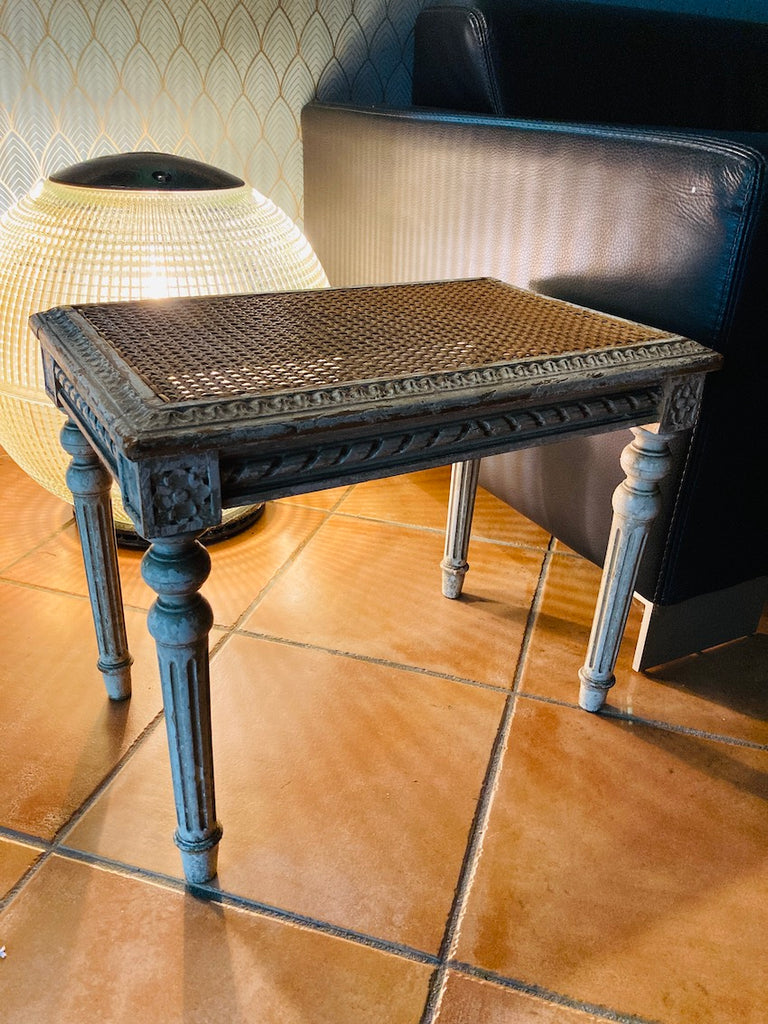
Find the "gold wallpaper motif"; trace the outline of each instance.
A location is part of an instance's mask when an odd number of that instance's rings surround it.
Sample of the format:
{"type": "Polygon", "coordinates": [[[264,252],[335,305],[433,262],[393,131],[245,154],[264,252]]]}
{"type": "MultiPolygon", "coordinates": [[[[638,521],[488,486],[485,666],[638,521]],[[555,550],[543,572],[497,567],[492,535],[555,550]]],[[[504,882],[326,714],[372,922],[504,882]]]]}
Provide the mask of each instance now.
{"type": "Polygon", "coordinates": [[[233,172],[276,202],[292,219],[302,220],[302,160],[299,121],[301,108],[314,96],[329,100],[406,105],[410,98],[410,63],[414,20],[424,0],[87,0],[0,0],[0,215],[37,181],[61,167],[95,156],[129,150],[160,150],[202,160],[233,172]]]}

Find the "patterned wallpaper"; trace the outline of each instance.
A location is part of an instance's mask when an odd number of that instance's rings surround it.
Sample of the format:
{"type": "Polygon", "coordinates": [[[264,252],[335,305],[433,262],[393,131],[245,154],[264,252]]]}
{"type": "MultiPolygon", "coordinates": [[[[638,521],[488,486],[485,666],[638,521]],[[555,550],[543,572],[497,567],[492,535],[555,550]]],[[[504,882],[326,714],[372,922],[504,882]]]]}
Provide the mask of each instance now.
{"type": "Polygon", "coordinates": [[[302,106],[316,94],[324,99],[404,105],[409,101],[413,23],[425,0],[19,0],[0,0],[0,213],[52,171],[93,156],[136,149],[172,152],[215,164],[242,177],[300,222],[302,213],[302,163],[299,116],[302,106]]]}

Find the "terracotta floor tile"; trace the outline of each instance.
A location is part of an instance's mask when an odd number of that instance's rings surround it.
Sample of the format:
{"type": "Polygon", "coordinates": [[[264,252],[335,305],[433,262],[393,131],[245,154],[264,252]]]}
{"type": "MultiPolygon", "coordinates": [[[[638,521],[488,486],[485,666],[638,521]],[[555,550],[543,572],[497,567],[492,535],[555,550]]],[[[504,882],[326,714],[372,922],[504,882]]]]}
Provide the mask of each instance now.
{"type": "Polygon", "coordinates": [[[350,490],[349,485],[336,488],[331,488],[324,490],[311,492],[278,500],[280,504],[300,505],[306,507],[327,510],[333,509],[344,495],[350,490]]]}
{"type": "MultiPolygon", "coordinates": [[[[217,795],[224,828],[218,884],[225,894],[431,953],[439,949],[505,694],[432,675],[430,671],[505,687],[511,684],[547,537],[480,490],[465,599],[449,603],[439,593],[448,472],[440,470],[273,502],[254,530],[211,548],[214,570],[205,588],[221,627],[231,625],[264,592],[246,627],[290,640],[281,644],[243,634],[227,637],[213,664],[217,795]]],[[[522,675],[522,690],[458,940],[457,960],[497,974],[497,983],[449,968],[435,1024],[582,1024],[625,1018],[677,1024],[765,1024],[767,917],[768,613],[760,635],[644,674],[632,673],[630,661],[641,608],[634,607],[609,703],[615,711],[674,724],[677,733],[585,713],[574,706],[600,572],[557,544],[522,675]],[[696,732],[730,736],[727,744],[696,732]]],[[[160,705],[154,649],[144,621],[151,594],[140,580],[138,552],[121,552],[131,642],[137,660],[133,701],[110,706],[99,675],[88,602],[83,572],[69,507],[40,488],[0,453],[0,644],[0,831],[0,898],[8,901],[0,917],[0,1017],[4,1023],[267,1021],[271,1024],[420,1024],[432,967],[302,926],[200,900],[140,875],[131,877],[37,849],[54,838],[81,852],[180,878],[165,736],[160,705]],[[123,757],[122,768],[73,828],[64,827],[123,757]]]]}
{"type": "MultiPolygon", "coordinates": [[[[356,486],[345,498],[337,510],[343,513],[373,519],[432,528],[443,531],[446,524],[450,478],[450,466],[369,482],[356,486]]],[[[472,534],[474,538],[546,548],[550,539],[547,533],[483,488],[478,488],[473,521],[472,534]]]]}
{"type": "Polygon", "coordinates": [[[49,493],[29,477],[0,448],[0,494],[2,498],[0,505],[0,570],[54,534],[73,518],[73,511],[71,507],[49,493]]]}
{"type": "Polygon", "coordinates": [[[765,855],[768,752],[615,720],[571,709],[520,699],[458,945],[458,959],[577,1000],[668,1024],[764,1024],[768,975],[764,938],[768,931],[768,860],[765,855]]]}
{"type": "MultiPolygon", "coordinates": [[[[440,944],[488,758],[503,707],[502,693],[318,652],[234,636],[214,661],[214,746],[216,758],[218,810],[225,832],[220,851],[218,883],[222,890],[433,952],[440,944]]],[[[156,732],[66,839],[66,845],[177,876],[181,868],[171,837],[174,825],[164,732],[156,732]]]]}
{"type": "MultiPolygon", "coordinates": [[[[641,604],[635,601],[616,668],[617,683],[608,694],[607,706],[625,713],[762,744],[768,743],[768,635],[760,634],[642,673],[633,672],[631,663],[642,616],[641,604]]],[[[580,558],[555,555],[548,572],[521,683],[521,691],[576,703],[578,699],[578,671],[584,660],[600,578],[600,570],[580,558]]]]}
{"type": "Polygon", "coordinates": [[[336,516],[326,523],[244,623],[245,629],[502,686],[511,684],[531,601],[537,582],[543,553],[482,542],[473,543],[469,552],[470,569],[461,601],[451,601],[442,597],[439,563],[442,557],[442,537],[433,532],[336,516]]]}
{"type": "MultiPolygon", "coordinates": [[[[210,545],[212,568],[203,592],[212,605],[216,623],[230,626],[244,611],[281,565],[324,519],[323,513],[312,509],[278,503],[268,503],[260,520],[252,527],[238,536],[210,545]]],[[[53,540],[13,566],[5,575],[9,578],[30,584],[85,595],[87,590],[77,530],[73,524],[53,540]]],[[[140,567],[142,551],[120,549],[121,582],[125,604],[148,609],[154,599],[153,591],[142,581],[140,567]]]]}
{"type": "Polygon", "coordinates": [[[274,575],[323,521],[324,513],[312,509],[269,502],[259,522],[249,533],[210,546],[211,572],[202,591],[213,606],[215,622],[227,625],[234,623],[261,590],[267,585],[274,575]]]}
{"type": "Polygon", "coordinates": [[[250,913],[194,899],[191,895],[53,856],[0,917],[0,928],[8,955],[1,966],[4,1024],[80,1024],[84,1021],[107,1021],[111,1024],[211,1024],[212,1020],[236,1024],[258,1021],[281,1024],[417,1024],[425,1000],[430,968],[377,950],[250,913]]]}
{"type": "Polygon", "coordinates": [[[448,974],[435,1024],[599,1024],[600,1018],[583,1011],[551,1002],[517,991],[451,971],[448,974]]]}
{"type": "Polygon", "coordinates": [[[130,702],[109,702],[96,664],[97,654],[89,603],[81,599],[0,582],[0,645],[4,654],[0,670],[0,825],[49,840],[110,771],[161,708],[158,675],[153,644],[146,631],[144,614],[130,611],[126,620],[134,658],[134,694],[130,702]]]}
{"type": "MultiPolygon", "coordinates": [[[[41,855],[41,849],[6,838],[0,837],[0,899],[4,898],[41,855]]],[[[2,938],[0,934],[0,945],[2,945],[2,938]]]]}

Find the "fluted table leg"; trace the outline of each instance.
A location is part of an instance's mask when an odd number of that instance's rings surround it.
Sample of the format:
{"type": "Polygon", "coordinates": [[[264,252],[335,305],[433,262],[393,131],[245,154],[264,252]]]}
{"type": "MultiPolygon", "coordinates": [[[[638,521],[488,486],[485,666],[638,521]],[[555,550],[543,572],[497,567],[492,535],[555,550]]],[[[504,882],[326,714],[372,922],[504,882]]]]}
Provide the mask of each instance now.
{"type": "Polygon", "coordinates": [[[659,433],[641,427],[632,429],[635,438],[623,451],[620,462],[627,476],[613,494],[613,519],[585,665],[580,671],[580,706],[589,711],[597,711],[603,706],[608,689],[615,683],[614,669],[631,604],[638,570],[651,523],[660,509],[659,481],[663,479],[672,463],[668,442],[671,435],[659,433]]]}
{"type": "Polygon", "coordinates": [[[128,648],[110,493],[112,478],[88,442],[73,421],[67,420],[61,432],[62,445],[72,458],[66,477],[67,485],[72,493],[99,653],[98,667],[103,676],[108,696],[114,700],[127,699],[131,693],[130,668],[132,661],[128,648]]]}
{"type": "Polygon", "coordinates": [[[218,843],[223,832],[216,818],[211,722],[208,634],[213,621],[210,605],[198,591],[210,572],[210,556],[194,535],[187,535],[152,542],[142,561],[142,576],[158,596],[149,613],[148,628],[156,643],[163,695],[177,820],[176,843],[180,850],[185,877],[189,883],[203,883],[216,876],[218,843]]]}
{"type": "Polygon", "coordinates": [[[442,573],[442,592],[445,597],[456,599],[461,595],[464,578],[469,567],[467,558],[480,465],[480,459],[474,459],[452,464],[450,492],[447,520],[444,555],[441,565],[442,573]]]}

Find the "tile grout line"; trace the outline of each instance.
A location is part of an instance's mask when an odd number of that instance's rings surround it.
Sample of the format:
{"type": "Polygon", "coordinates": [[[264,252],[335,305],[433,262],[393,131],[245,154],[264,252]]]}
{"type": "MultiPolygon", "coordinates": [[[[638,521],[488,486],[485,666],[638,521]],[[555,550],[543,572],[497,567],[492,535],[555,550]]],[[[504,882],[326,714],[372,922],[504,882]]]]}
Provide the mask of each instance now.
{"type": "Polygon", "coordinates": [[[0,914],[6,909],[50,856],[52,852],[51,843],[38,837],[2,826],[0,830],[0,838],[12,841],[29,848],[37,851],[38,855],[11,887],[0,898],[0,914]]]}
{"type": "Polygon", "coordinates": [[[486,970],[467,963],[456,961],[451,964],[453,969],[464,976],[493,984],[506,989],[525,994],[554,1006],[577,1010],[614,1024],[662,1024],[662,1022],[631,1014],[627,1014],[603,1005],[573,999],[538,985],[519,981],[491,970],[486,970]]]}
{"type": "MultiPolygon", "coordinates": [[[[65,590],[54,587],[8,577],[0,573],[0,582],[12,586],[25,590],[70,599],[74,601],[91,603],[88,593],[78,593],[72,590],[65,590]]],[[[123,601],[124,612],[133,612],[147,616],[149,608],[123,601]]]]}
{"type": "MultiPolygon", "coordinates": [[[[4,574],[25,559],[50,543],[71,527],[75,520],[73,515],[68,520],[45,537],[29,548],[0,567],[0,577],[5,578],[4,574]]],[[[7,582],[16,582],[13,580],[7,580],[7,582]]]]}
{"type": "Polygon", "coordinates": [[[724,744],[730,746],[763,752],[768,752],[768,743],[760,743],[754,740],[742,739],[661,720],[647,718],[612,708],[602,708],[599,713],[601,717],[625,723],[631,725],[640,725],[658,730],[724,744]]]}
{"type": "Polygon", "coordinates": [[[159,711],[136,737],[109,772],[105,774],[98,784],[83,800],[66,821],[55,834],[51,841],[51,848],[54,853],[94,804],[125,768],[139,749],[153,735],[165,718],[164,707],[159,711]]]}
{"type": "Polygon", "coordinates": [[[497,732],[494,740],[471,827],[459,876],[439,953],[440,964],[434,973],[420,1024],[435,1024],[442,1000],[450,962],[466,909],[467,902],[478,865],[483,841],[487,827],[516,708],[519,685],[543,594],[544,586],[553,552],[554,539],[550,538],[549,546],[543,556],[536,588],[529,609],[520,650],[514,672],[512,686],[507,696],[497,732]]]}
{"type": "MultiPolygon", "coordinates": [[[[0,901],[0,910],[4,909],[37,873],[52,855],[69,851],[65,841],[80,821],[129,763],[136,752],[156,730],[164,719],[165,710],[161,703],[161,709],[143,728],[112,768],[86,796],[49,841],[29,835],[41,854],[9,891],[0,901]]],[[[212,662],[225,641],[236,631],[238,626],[269,590],[276,579],[284,573],[319,530],[333,515],[350,490],[348,487],[329,510],[320,510],[323,514],[321,521],[291,553],[245,610],[229,628],[218,626],[224,633],[209,652],[212,662]]],[[[89,596],[48,588],[11,579],[5,580],[0,572],[0,580],[32,590],[62,595],[89,602],[89,596]]],[[[71,523],[67,523],[40,544],[8,565],[6,569],[15,564],[65,530],[71,523]]],[[[131,609],[147,614],[147,610],[123,604],[126,610],[131,609]]],[[[4,834],[7,830],[1,829],[0,834],[4,834]]]]}
{"type": "MultiPolygon", "coordinates": [[[[420,962],[432,967],[433,978],[440,977],[440,984],[435,986],[435,997],[432,1015],[426,1016],[429,1005],[425,1008],[421,1024],[435,1024],[440,1015],[445,980],[451,972],[530,995],[547,1003],[549,1007],[564,1006],[595,1014],[602,1020],[621,1022],[625,1024],[650,1024],[643,1018],[622,1015],[608,1008],[571,1001],[565,996],[450,957],[454,945],[447,943],[448,928],[455,914],[453,944],[457,943],[477,866],[480,860],[485,832],[492,807],[518,701],[532,700],[571,708],[577,705],[531,693],[519,692],[522,675],[536,618],[534,612],[540,588],[555,554],[551,546],[542,560],[538,583],[528,614],[511,687],[491,686],[456,677],[455,682],[481,686],[507,695],[492,748],[489,763],[470,830],[467,848],[459,875],[459,885],[466,871],[466,886],[461,907],[455,896],[438,956],[394,944],[387,946],[385,941],[360,933],[348,932],[320,919],[302,918],[280,908],[240,899],[236,896],[205,888],[198,893],[200,897],[261,916],[271,917],[305,926],[311,930],[328,933],[420,962]],[[479,808],[484,796],[496,746],[499,747],[497,773],[487,800],[486,822],[480,826],[479,808]],[[503,745],[499,743],[509,709],[507,737],[503,745]],[[477,848],[470,858],[470,845],[477,832],[477,848]]],[[[50,842],[20,833],[17,840],[36,848],[40,856],[27,870],[14,888],[14,894],[23,887],[53,855],[90,862],[107,870],[146,882],[164,885],[172,889],[184,889],[184,884],[172,876],[135,871],[131,867],[96,856],[91,858],[65,846],[66,838],[82,816],[134,754],[138,745],[156,728],[162,715],[161,711],[133,741],[111,773],[81,806],[70,820],[62,826],[50,842]]],[[[296,549],[289,554],[237,621],[242,621],[263,598],[272,586],[293,563],[322,527],[335,516],[363,519],[338,510],[346,495],[340,498],[330,509],[317,511],[324,513],[321,521],[296,549]]],[[[702,732],[698,730],[637,717],[609,708],[604,714],[615,720],[657,727],[663,730],[715,740],[737,746],[745,746],[759,750],[768,750],[768,745],[702,732]]],[[[322,651],[326,649],[263,634],[253,634],[243,629],[238,630],[235,622],[217,643],[212,653],[219,652],[224,640],[238,632],[243,635],[322,651]]],[[[434,675],[427,670],[381,661],[383,665],[434,675]]],[[[46,588],[9,579],[12,584],[45,590],[46,588]]],[[[0,910],[5,909],[13,894],[8,894],[0,903],[0,910]]],[[[0,828],[0,835],[16,838],[6,829],[0,828]]],[[[358,656],[332,651],[328,652],[354,658],[358,656]]],[[[70,595],[86,601],[86,595],[70,595]]],[[[359,656],[362,660],[377,660],[359,656]]],[[[219,626],[222,632],[228,628],[219,626]]],[[[136,609],[145,613],[147,609],[136,609]]]]}
{"type": "MultiPolygon", "coordinates": [[[[9,891],[0,901],[0,910],[4,909],[37,873],[51,856],[59,852],[63,854],[67,851],[66,840],[79,822],[123,770],[139,748],[155,731],[164,717],[165,712],[163,706],[136,737],[116,763],[65,821],[49,841],[30,835],[41,854],[9,891]]],[[[229,627],[214,623],[222,632],[221,638],[211,647],[210,654],[211,661],[218,654],[226,640],[237,632],[240,625],[261,601],[275,583],[295,561],[321,528],[332,518],[352,489],[350,484],[329,509],[313,509],[323,516],[315,527],[288,556],[244,610],[229,627]]],[[[11,579],[5,579],[0,570],[0,580],[32,590],[63,595],[81,601],[90,601],[89,595],[76,594],[11,579]]],[[[74,517],[41,542],[3,567],[4,572],[64,532],[74,521],[74,517]]],[[[139,612],[148,613],[145,608],[135,608],[139,612]]],[[[131,606],[124,604],[126,610],[131,606]]]]}
{"type": "MultiPolygon", "coordinates": [[[[437,679],[492,692],[507,695],[511,692],[510,686],[498,683],[492,683],[404,662],[395,662],[384,658],[298,640],[260,631],[233,627],[232,632],[245,638],[343,658],[437,679]]],[[[606,707],[600,711],[600,716],[634,725],[639,725],[728,745],[762,752],[768,750],[768,744],[710,731],[627,713],[614,708],[606,707]]],[[[577,697],[572,700],[554,697],[532,691],[517,693],[518,699],[576,710],[580,709],[577,697]]],[[[224,638],[215,647],[217,653],[224,638]]],[[[577,694],[577,683],[573,691],[577,694]]]]}
{"type": "MultiPolygon", "coordinates": [[[[321,514],[322,518],[318,523],[291,552],[241,613],[229,626],[213,623],[223,630],[223,634],[211,649],[212,658],[234,634],[242,631],[242,625],[255,610],[274,586],[292,566],[321,529],[329,522],[336,513],[338,508],[352,488],[351,484],[329,509],[312,509],[321,514]]],[[[307,506],[292,506],[303,508],[307,506]]]]}
{"type": "Polygon", "coordinates": [[[278,921],[304,928],[312,932],[331,936],[417,963],[434,966],[439,962],[436,955],[406,944],[390,940],[277,906],[204,885],[190,885],[182,878],[160,872],[142,868],[101,855],[63,845],[56,848],[41,850],[42,856],[27,870],[22,878],[0,903],[0,911],[5,908],[48,858],[54,855],[138,882],[189,895],[200,901],[213,903],[259,917],[278,921]]]}
{"type": "Polygon", "coordinates": [[[160,711],[153,717],[135,738],[111,769],[83,799],[70,816],[59,828],[49,841],[29,833],[22,833],[12,829],[0,828],[0,835],[23,843],[39,850],[41,854],[0,901],[0,911],[4,910],[38,872],[50,857],[68,848],[64,845],[67,837],[115,779],[125,768],[136,752],[155,731],[164,719],[164,710],[162,706],[160,711]]]}
{"type": "MultiPolygon", "coordinates": [[[[244,630],[240,626],[264,598],[271,588],[289,569],[320,530],[336,514],[338,509],[353,488],[349,486],[329,509],[314,509],[322,513],[322,519],[292,551],[246,608],[229,627],[214,623],[223,633],[210,650],[210,658],[212,663],[226,641],[236,633],[260,639],[265,639],[313,650],[326,650],[314,646],[261,634],[257,634],[244,630]]],[[[103,792],[114,780],[144,741],[157,729],[166,711],[162,708],[147,724],[110,771],[83,801],[49,842],[49,852],[55,852],[103,792]]],[[[445,676],[452,681],[473,684],[473,680],[445,676]]],[[[382,660],[381,665],[406,669],[410,666],[400,666],[382,660]]],[[[474,683],[476,685],[495,690],[499,688],[486,684],[474,683]]],[[[82,600],[89,600],[88,595],[70,595],[82,600]]],[[[342,652],[328,651],[343,656],[356,657],[342,652]]],[[[422,671],[426,674],[435,674],[417,668],[413,671],[422,671]]],[[[362,657],[358,660],[375,660],[362,657]]],[[[135,609],[145,613],[146,609],[135,609]]]]}
{"type": "Polygon", "coordinates": [[[400,671],[436,678],[498,693],[507,694],[511,691],[509,686],[495,683],[490,683],[468,677],[456,675],[436,669],[402,662],[391,661],[384,658],[303,641],[275,634],[241,628],[237,631],[238,635],[246,638],[329,655],[400,671]]]}
{"type": "MultiPolygon", "coordinates": [[[[420,532],[445,536],[445,526],[429,526],[422,523],[400,520],[396,520],[350,512],[339,509],[335,513],[342,518],[371,524],[401,527],[420,532]]],[[[492,544],[496,546],[518,550],[525,550],[540,553],[547,549],[541,544],[529,541],[502,540],[496,537],[492,537],[481,534],[476,536],[472,533],[472,544],[492,544]]],[[[562,552],[573,558],[581,558],[574,552],[562,552]]],[[[448,499],[446,496],[446,510],[448,499]]]]}

